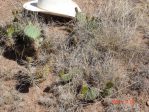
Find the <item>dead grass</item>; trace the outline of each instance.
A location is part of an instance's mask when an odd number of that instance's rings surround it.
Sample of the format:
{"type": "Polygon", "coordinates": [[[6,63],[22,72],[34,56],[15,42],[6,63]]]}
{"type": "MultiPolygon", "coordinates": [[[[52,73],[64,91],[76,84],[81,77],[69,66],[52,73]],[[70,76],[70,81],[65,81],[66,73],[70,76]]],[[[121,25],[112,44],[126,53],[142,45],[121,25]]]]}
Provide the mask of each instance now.
{"type": "MultiPolygon", "coordinates": [[[[132,65],[137,65],[148,61],[147,57],[148,55],[148,46],[146,45],[142,35],[143,34],[139,32],[138,28],[143,27],[144,29],[144,22],[147,20],[144,20],[145,14],[145,8],[143,11],[138,4],[134,5],[133,1],[125,0],[126,1],[118,0],[103,1],[96,11],[95,21],[89,21],[83,24],[78,22],[74,29],[74,31],[70,37],[63,41],[60,40],[57,48],[59,53],[54,57],[56,61],[54,65],[58,73],[60,70],[67,69],[67,71],[71,71],[73,68],[77,68],[77,69],[82,71],[77,76],[81,78],[82,81],[86,81],[90,87],[95,87],[103,91],[106,84],[110,81],[115,85],[110,89],[106,97],[115,97],[119,94],[127,94],[123,91],[127,91],[129,86],[138,83],[138,81],[134,81],[130,84],[130,74],[134,72],[129,72],[129,69],[133,69],[132,65]],[[96,22],[96,27],[88,25],[92,22],[94,26],[93,22],[96,22]]],[[[75,79],[76,83],[73,83],[72,87],[76,87],[73,89],[77,89],[77,85],[81,84],[80,80],[76,81],[75,79]]],[[[63,92],[58,92],[61,94],[63,92]]],[[[58,41],[55,42],[58,43],[58,41]]]]}
{"type": "MultiPolygon", "coordinates": [[[[55,78],[56,78],[53,83],[54,84],[48,85],[47,90],[43,91],[46,92],[37,100],[36,98],[38,104],[44,107],[48,110],[52,112],[56,111],[59,112],[85,111],[88,106],[100,103],[105,111],[109,112],[120,111],[127,111],[134,110],[139,107],[132,108],[128,105],[118,105],[117,107],[108,103],[105,103],[107,99],[123,99],[127,98],[132,97],[136,99],[136,106],[138,106],[139,101],[137,101],[137,96],[138,98],[141,93],[148,94],[149,89],[148,86],[148,67],[149,57],[148,34],[149,30],[148,25],[148,1],[138,1],[137,3],[132,0],[110,0],[98,1],[99,2],[90,0],[88,1],[80,1],[77,3],[83,4],[82,9],[85,10],[86,14],[83,14],[81,19],[85,19],[83,21],[79,21],[79,20],[67,22],[66,23],[54,21],[50,21],[49,24],[43,24],[36,14],[28,18],[27,13],[23,16],[25,20],[19,21],[17,22],[22,24],[21,28],[24,28],[30,18],[34,23],[39,25],[43,30],[43,41],[40,47],[38,60],[31,57],[27,57],[33,61],[26,61],[27,65],[30,65],[30,70],[35,72],[30,72],[30,78],[34,76],[37,80],[39,79],[46,78],[49,72],[52,72],[55,78]],[[83,86],[85,89],[85,85],[88,89],[83,91],[88,91],[93,88],[98,91],[98,95],[94,100],[89,100],[82,96],[83,86]],[[89,3],[91,8],[85,7],[89,3]]],[[[93,98],[94,93],[90,93],[90,98],[93,98]]]]}

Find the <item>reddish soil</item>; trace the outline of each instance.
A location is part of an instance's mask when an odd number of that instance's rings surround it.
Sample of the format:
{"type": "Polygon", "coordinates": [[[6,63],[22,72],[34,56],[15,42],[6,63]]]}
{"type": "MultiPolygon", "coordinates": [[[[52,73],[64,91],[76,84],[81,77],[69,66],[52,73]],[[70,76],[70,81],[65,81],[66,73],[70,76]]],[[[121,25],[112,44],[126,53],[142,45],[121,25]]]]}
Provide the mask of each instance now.
{"type": "Polygon", "coordinates": [[[46,112],[43,107],[38,105],[38,99],[44,94],[43,91],[47,86],[51,84],[53,79],[51,74],[49,74],[49,75],[43,83],[34,86],[29,89],[29,93],[26,94],[17,92],[15,88],[16,87],[16,83],[17,81],[13,79],[15,74],[19,71],[26,71],[27,73],[27,70],[23,67],[19,65],[15,61],[7,59],[1,56],[0,57],[0,73],[1,71],[0,78],[0,112],[14,112],[18,111],[25,112],[33,112],[34,109],[34,112],[46,112]],[[19,98],[15,100],[15,97],[17,97],[19,98]],[[20,104],[17,104],[18,103],[20,104]]]}
{"type": "Polygon", "coordinates": [[[6,22],[11,22],[9,21],[13,19],[12,11],[14,10],[17,10],[21,8],[22,7],[22,3],[25,3],[23,2],[28,0],[1,0],[0,3],[0,25],[6,24],[6,22]]]}

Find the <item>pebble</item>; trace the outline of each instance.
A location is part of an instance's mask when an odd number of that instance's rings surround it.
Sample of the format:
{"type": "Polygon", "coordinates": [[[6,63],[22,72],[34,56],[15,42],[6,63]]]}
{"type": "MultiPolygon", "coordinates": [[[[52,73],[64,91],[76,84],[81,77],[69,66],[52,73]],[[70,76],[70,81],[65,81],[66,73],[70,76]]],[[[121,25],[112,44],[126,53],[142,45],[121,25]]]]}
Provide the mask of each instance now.
{"type": "Polygon", "coordinates": [[[148,102],[147,100],[146,105],[149,106],[149,101],[148,102]]]}

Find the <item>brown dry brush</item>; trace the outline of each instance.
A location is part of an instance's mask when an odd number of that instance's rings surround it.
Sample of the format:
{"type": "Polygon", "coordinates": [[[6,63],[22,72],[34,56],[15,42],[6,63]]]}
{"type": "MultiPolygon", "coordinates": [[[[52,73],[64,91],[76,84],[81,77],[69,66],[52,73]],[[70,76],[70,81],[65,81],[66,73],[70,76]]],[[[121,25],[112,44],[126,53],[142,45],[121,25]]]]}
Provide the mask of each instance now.
{"type": "MultiPolygon", "coordinates": [[[[101,100],[106,97],[111,96],[116,97],[116,95],[125,93],[129,86],[130,86],[134,89],[132,86],[134,82],[139,82],[135,80],[130,83],[132,79],[130,77],[141,67],[148,63],[149,59],[148,60],[149,52],[148,47],[146,44],[136,41],[139,38],[143,37],[138,37],[137,33],[142,34],[139,28],[145,28],[146,16],[146,12],[145,14],[146,9],[142,10],[142,7],[140,7],[140,4],[135,4],[129,0],[107,0],[98,7],[97,12],[93,15],[97,15],[94,17],[82,17],[83,21],[82,20],[77,22],[72,33],[64,40],[60,39],[61,38],[54,40],[50,43],[57,43],[53,44],[53,48],[57,50],[57,55],[52,54],[51,60],[55,60],[51,64],[54,66],[56,74],[62,73],[59,80],[64,80],[62,76],[63,75],[67,74],[67,76],[73,72],[73,77],[71,77],[71,80],[67,77],[69,83],[67,83],[63,86],[57,87],[57,91],[59,91],[58,87],[59,88],[72,88],[67,92],[77,96],[80,92],[77,87],[83,86],[83,82],[86,82],[88,87],[91,88],[93,87],[97,89],[99,94],[96,98],[101,100]],[[119,92],[123,88],[127,87],[127,88],[119,92]],[[105,87],[110,84],[111,87],[105,87]]],[[[60,103],[60,108],[67,109],[64,111],[71,109],[72,105],[68,108],[68,101],[72,100],[65,100],[57,99],[60,103]]],[[[79,104],[79,98],[74,98],[73,103],[79,104]]],[[[59,93],[59,98],[62,94],[63,89],[59,93]]],[[[147,27],[145,33],[147,33],[147,27]]],[[[87,99],[82,99],[87,101],[87,99]]],[[[72,104],[72,102],[69,103],[72,104]]]]}

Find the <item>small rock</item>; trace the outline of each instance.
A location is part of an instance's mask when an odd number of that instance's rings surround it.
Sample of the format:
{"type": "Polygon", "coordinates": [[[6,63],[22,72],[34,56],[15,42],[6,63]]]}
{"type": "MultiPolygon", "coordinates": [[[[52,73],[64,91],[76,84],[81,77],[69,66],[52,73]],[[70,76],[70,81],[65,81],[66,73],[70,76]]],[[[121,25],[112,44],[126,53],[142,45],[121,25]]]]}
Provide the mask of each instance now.
{"type": "Polygon", "coordinates": [[[146,105],[149,106],[149,101],[148,102],[147,100],[146,105]]]}

